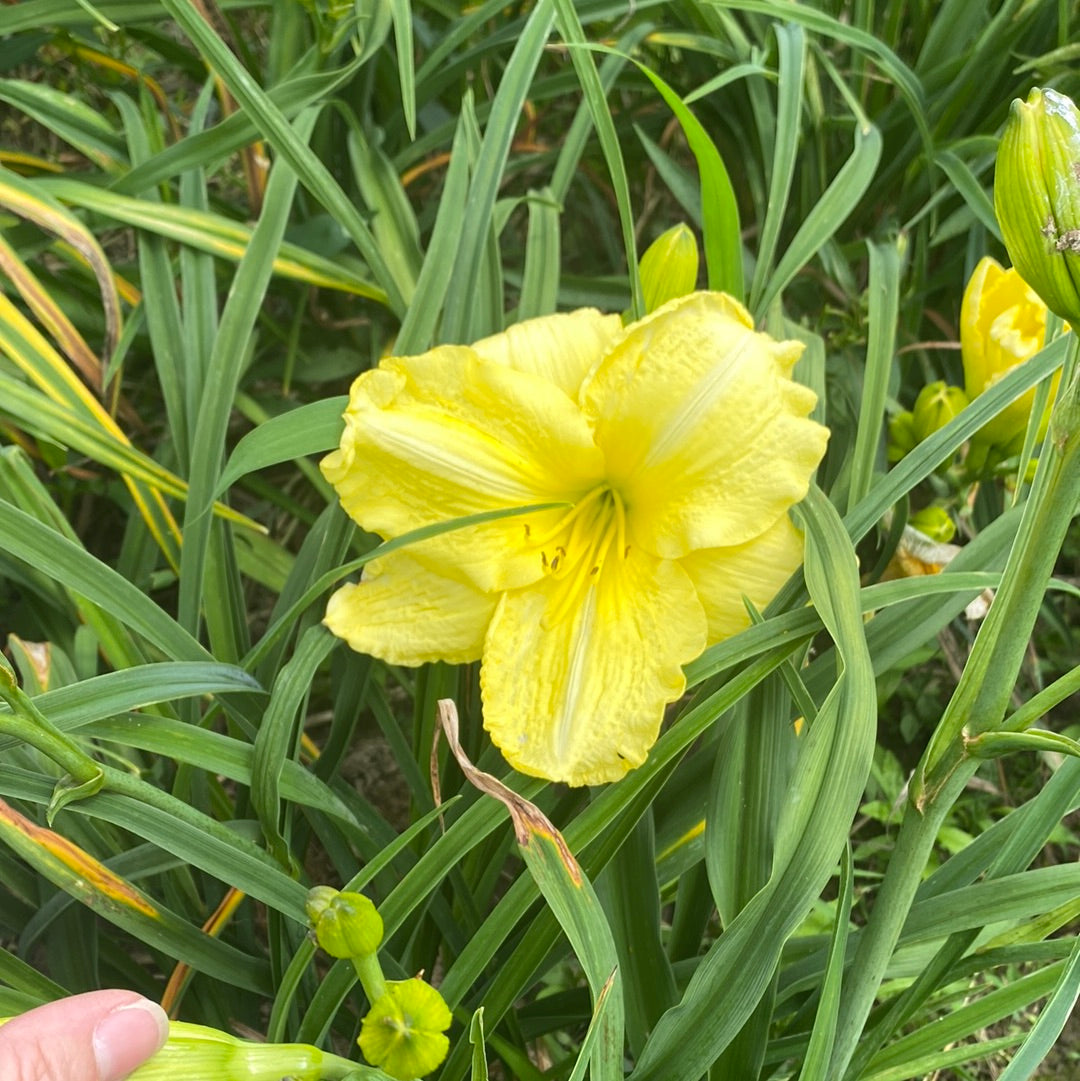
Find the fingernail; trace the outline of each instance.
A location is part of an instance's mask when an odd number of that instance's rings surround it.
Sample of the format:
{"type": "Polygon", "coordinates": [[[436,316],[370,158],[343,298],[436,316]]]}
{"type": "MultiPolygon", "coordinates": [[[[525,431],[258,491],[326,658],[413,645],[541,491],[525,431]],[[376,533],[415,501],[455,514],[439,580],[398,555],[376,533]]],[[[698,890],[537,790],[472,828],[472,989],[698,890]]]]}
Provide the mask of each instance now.
{"type": "Polygon", "coordinates": [[[115,1009],[105,1017],[94,1027],[93,1048],[101,1081],[120,1081],[163,1046],[168,1033],[168,1018],[160,1006],[148,1000],[141,999],[115,1009]]]}

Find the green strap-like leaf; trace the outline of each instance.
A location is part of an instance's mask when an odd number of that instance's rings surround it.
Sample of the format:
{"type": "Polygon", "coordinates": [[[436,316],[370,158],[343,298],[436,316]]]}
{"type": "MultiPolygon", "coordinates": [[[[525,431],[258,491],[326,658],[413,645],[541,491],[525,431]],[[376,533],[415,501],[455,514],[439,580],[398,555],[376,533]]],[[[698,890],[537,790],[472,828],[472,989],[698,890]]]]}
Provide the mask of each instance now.
{"type": "Polygon", "coordinates": [[[704,1074],[752,1013],[768,985],[785,940],[804,918],[834,868],[862,794],[871,763],[876,728],[874,675],[859,613],[857,562],[835,509],[815,487],[801,506],[807,533],[806,576],[812,599],[844,663],[806,738],[777,828],[772,877],[725,930],[697,968],[680,1003],[661,1018],[632,1075],[635,1081],[659,1081],[673,1076],[698,1077],[704,1074]],[[719,1016],[712,1005],[722,999],[726,1007],[719,1016]]]}
{"type": "Polygon", "coordinates": [[[448,290],[442,327],[442,339],[449,342],[469,341],[481,334],[491,333],[492,327],[477,327],[475,319],[475,297],[487,246],[491,238],[496,200],[522,107],[551,29],[554,16],[552,0],[539,0],[530,14],[505,69],[491,109],[479,154],[476,160],[464,214],[467,227],[460,236],[454,271],[448,290]]]}
{"type": "Polygon", "coordinates": [[[380,285],[386,291],[391,309],[400,314],[404,309],[404,304],[386,264],[358,209],[342,189],[327,167],[313,154],[293,129],[279,108],[258,85],[190,0],[160,0],[163,7],[177,22],[218,74],[260,132],[291,167],[301,182],[326,208],[351,237],[380,285]]]}

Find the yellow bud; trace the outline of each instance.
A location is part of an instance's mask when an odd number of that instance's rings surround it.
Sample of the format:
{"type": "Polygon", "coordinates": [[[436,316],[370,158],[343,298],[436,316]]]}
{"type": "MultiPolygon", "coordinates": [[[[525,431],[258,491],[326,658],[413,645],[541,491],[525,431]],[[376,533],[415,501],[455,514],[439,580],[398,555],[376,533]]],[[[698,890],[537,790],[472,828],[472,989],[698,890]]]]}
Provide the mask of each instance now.
{"type": "Polygon", "coordinates": [[[1080,113],[1071,99],[1053,90],[1034,88],[1025,102],[1014,99],[998,152],[995,175],[995,208],[1006,246],[1014,266],[1053,311],[1076,326],[1080,317],[1080,113]]]}
{"type": "Polygon", "coordinates": [[[385,994],[374,1003],[362,1022],[359,1046],[368,1061],[396,1079],[418,1078],[432,1071],[445,1059],[450,1042],[444,1034],[451,1022],[451,1012],[439,992],[421,979],[414,978],[402,981],[387,981],[385,994]]]}
{"type": "Polygon", "coordinates": [[[646,313],[652,312],[668,301],[691,293],[695,290],[698,273],[699,257],[696,239],[690,229],[681,223],[666,231],[651,244],[640,260],[640,274],[645,304],[646,313]]]}
{"type": "Polygon", "coordinates": [[[310,890],[305,904],[305,908],[320,947],[331,956],[338,958],[364,958],[376,952],[383,938],[383,922],[373,903],[365,896],[356,892],[338,891],[328,886],[318,886],[310,890]]]}
{"type": "Polygon", "coordinates": [[[936,505],[930,505],[914,513],[910,518],[908,524],[931,540],[941,544],[945,544],[952,540],[956,532],[956,526],[951,517],[943,507],[936,505]]]}
{"type": "Polygon", "coordinates": [[[912,426],[916,443],[920,443],[949,422],[967,406],[968,400],[962,388],[948,385],[943,381],[937,381],[923,387],[918,396],[914,405],[912,426]]]}
{"type": "MultiPolygon", "coordinates": [[[[973,400],[1009,372],[1041,349],[1045,342],[1047,307],[1014,267],[1006,270],[990,257],[984,257],[977,265],[966,287],[961,308],[960,332],[966,394],[973,400]]],[[[1022,440],[1026,430],[1035,392],[1034,387],[1008,406],[977,433],[975,439],[992,447],[1007,448],[1022,440]]],[[[1040,435],[1045,433],[1050,411],[1049,404],[1041,422],[1040,435]]],[[[1059,373],[1054,376],[1053,388],[1056,392],[1059,373]]]]}

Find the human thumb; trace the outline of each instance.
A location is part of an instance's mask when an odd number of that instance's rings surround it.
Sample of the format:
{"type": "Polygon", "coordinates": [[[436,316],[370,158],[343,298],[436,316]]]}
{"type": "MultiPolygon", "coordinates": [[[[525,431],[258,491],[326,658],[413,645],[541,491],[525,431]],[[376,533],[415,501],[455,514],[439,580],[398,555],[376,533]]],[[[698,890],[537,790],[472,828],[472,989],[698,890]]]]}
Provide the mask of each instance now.
{"type": "Polygon", "coordinates": [[[168,1033],[168,1018],[160,1006],[130,991],[109,990],[86,993],[53,1002],[20,1015],[0,1027],[0,1077],[5,1081],[121,1081],[162,1046],[168,1033]]]}

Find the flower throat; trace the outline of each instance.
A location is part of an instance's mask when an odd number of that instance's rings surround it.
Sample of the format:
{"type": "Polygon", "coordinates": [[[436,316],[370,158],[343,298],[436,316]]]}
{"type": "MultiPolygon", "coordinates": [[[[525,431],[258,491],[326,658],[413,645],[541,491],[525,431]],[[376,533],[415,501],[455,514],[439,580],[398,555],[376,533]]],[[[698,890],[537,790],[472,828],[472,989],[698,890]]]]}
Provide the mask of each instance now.
{"type": "Polygon", "coordinates": [[[529,545],[538,549],[544,574],[559,583],[557,599],[545,620],[545,626],[554,626],[562,622],[568,613],[574,609],[581,594],[596,582],[607,558],[625,559],[629,551],[626,536],[626,507],[621,495],[605,483],[596,486],[566,512],[552,528],[537,537],[530,536],[526,527],[529,545]]]}

